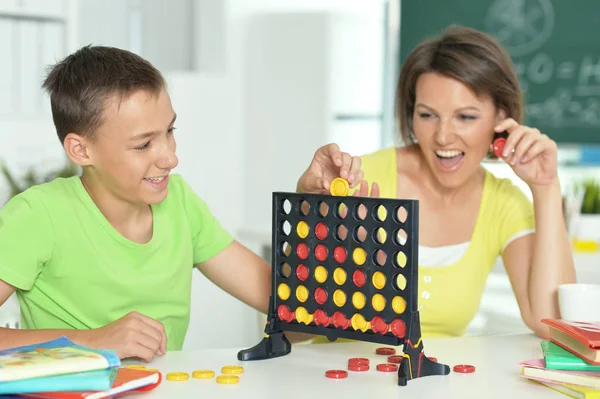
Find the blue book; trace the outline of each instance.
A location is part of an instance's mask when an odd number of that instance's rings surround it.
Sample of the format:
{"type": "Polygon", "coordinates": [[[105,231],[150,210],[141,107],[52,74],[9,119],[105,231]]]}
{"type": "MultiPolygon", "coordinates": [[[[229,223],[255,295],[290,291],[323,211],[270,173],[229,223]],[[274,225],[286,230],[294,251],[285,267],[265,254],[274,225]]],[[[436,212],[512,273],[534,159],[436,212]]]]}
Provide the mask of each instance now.
{"type": "Polygon", "coordinates": [[[118,372],[118,367],[114,367],[106,369],[82,372],[76,373],[34,378],[0,383],[0,394],[20,394],[42,392],[73,391],[100,391],[107,390],[111,388],[118,372]]]}
{"type": "Polygon", "coordinates": [[[72,377],[76,374],[95,371],[102,372],[91,376],[97,379],[100,374],[110,388],[110,369],[120,366],[121,362],[115,351],[94,349],[75,344],[65,337],[47,342],[0,351],[0,392],[5,392],[5,385],[12,382],[21,381],[30,383],[34,380],[55,376],[68,376],[72,377]]]}

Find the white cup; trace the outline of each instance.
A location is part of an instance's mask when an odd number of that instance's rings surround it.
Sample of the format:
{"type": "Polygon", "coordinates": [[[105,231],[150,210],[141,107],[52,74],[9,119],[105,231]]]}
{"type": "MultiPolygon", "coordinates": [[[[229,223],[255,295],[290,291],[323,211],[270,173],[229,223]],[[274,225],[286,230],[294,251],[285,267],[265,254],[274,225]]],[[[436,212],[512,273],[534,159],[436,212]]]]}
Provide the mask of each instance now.
{"type": "Polygon", "coordinates": [[[581,322],[595,322],[600,321],[600,284],[591,284],[575,283],[573,284],[564,284],[559,286],[558,295],[561,318],[565,320],[581,322]]]}

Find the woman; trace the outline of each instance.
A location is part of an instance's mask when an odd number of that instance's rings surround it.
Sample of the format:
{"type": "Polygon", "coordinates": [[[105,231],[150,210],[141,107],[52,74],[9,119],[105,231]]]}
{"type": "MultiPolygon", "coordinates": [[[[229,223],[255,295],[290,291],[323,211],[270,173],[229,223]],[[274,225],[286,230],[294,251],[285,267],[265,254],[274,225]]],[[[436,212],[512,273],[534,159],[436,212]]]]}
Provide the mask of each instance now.
{"type": "Polygon", "coordinates": [[[347,179],[352,187],[360,186],[355,195],[419,199],[419,309],[423,336],[461,336],[478,310],[486,279],[498,256],[502,257],[525,324],[539,336],[546,337],[547,331],[540,319],[558,317],[557,286],[575,281],[575,272],[562,213],[560,184],[557,175],[557,144],[537,129],[521,125],[523,108],[521,91],[509,57],[496,41],[484,33],[465,27],[451,27],[441,37],[424,41],[412,51],[403,64],[397,86],[396,111],[404,147],[386,149],[358,158],[341,152],[336,144],[324,146],[317,151],[310,166],[298,181],[298,192],[327,193],[330,181],[337,175],[347,179]],[[509,134],[501,157],[529,187],[533,195],[533,204],[507,179],[498,179],[480,165],[489,152],[494,138],[502,132],[509,134]],[[367,181],[373,183],[369,194],[367,181]]]}

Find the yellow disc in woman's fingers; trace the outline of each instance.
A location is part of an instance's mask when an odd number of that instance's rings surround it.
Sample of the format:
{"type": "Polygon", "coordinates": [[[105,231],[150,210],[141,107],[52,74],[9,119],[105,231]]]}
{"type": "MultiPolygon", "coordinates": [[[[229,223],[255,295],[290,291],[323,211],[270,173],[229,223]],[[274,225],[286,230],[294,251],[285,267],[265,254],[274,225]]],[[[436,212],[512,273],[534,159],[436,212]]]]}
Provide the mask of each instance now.
{"type": "Polygon", "coordinates": [[[336,196],[347,196],[349,191],[349,183],[344,179],[339,177],[334,179],[331,183],[330,187],[330,191],[331,195],[336,196]]]}

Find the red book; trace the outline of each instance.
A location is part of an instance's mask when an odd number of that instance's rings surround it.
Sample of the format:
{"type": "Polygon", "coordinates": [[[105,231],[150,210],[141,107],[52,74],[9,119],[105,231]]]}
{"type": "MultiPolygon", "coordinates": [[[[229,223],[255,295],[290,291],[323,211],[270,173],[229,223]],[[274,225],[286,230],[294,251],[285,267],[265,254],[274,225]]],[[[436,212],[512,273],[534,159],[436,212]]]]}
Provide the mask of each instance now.
{"type": "Polygon", "coordinates": [[[45,399],[96,399],[112,397],[125,393],[148,391],[157,387],[160,383],[162,379],[161,373],[156,371],[125,368],[119,368],[111,389],[103,391],[79,392],[70,391],[56,392],[47,392],[31,393],[19,396],[26,398],[45,399]]]}
{"type": "Polygon", "coordinates": [[[589,363],[593,364],[600,365],[600,321],[591,323],[583,322],[568,321],[559,319],[542,319],[541,321],[549,326],[549,337],[552,342],[575,354],[589,363]]]}

